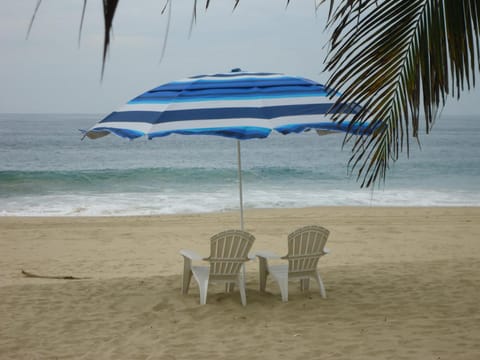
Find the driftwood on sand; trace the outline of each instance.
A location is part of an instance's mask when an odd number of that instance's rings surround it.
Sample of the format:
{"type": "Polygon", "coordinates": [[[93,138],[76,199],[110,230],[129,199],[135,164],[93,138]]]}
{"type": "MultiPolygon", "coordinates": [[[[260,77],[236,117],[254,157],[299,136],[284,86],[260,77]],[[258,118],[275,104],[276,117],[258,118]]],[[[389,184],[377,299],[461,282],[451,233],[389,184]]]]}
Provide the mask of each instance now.
{"type": "Polygon", "coordinates": [[[56,276],[40,275],[29,272],[26,271],[22,269],[21,271],[24,276],[34,278],[39,278],[56,279],[75,280],[88,279],[88,277],[84,277],[64,276],[56,276]]]}

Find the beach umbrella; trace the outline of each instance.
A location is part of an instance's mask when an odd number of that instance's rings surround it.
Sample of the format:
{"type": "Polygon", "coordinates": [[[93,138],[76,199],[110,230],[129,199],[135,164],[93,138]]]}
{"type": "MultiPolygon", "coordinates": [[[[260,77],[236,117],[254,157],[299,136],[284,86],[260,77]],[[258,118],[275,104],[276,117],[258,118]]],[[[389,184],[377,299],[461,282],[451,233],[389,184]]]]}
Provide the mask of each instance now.
{"type": "Polygon", "coordinates": [[[345,132],[364,135],[369,134],[372,130],[369,124],[354,124],[347,121],[335,122],[330,119],[330,115],[337,113],[354,114],[358,109],[358,105],[344,104],[335,104],[339,94],[314,81],[301,77],[275,73],[264,73],[246,72],[234,68],[231,72],[209,75],[200,75],[163,84],[136,97],[84,132],[84,137],[95,139],[105,136],[111,133],[124,138],[133,139],[145,136],[149,139],[167,136],[171,134],[194,135],[212,135],[236,139],[239,183],[240,225],[243,230],[243,200],[240,140],[267,138],[273,130],[282,134],[298,133],[314,129],[321,135],[334,132],[345,132]]]}

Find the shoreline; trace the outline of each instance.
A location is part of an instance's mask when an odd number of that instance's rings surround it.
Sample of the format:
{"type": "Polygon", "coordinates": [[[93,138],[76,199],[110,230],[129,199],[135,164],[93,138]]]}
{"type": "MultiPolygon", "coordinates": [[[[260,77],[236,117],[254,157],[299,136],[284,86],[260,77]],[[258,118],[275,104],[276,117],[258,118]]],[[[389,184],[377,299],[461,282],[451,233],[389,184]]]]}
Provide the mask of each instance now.
{"type": "MultiPolygon", "coordinates": [[[[282,207],[250,208],[244,208],[244,213],[255,212],[261,212],[304,211],[312,210],[315,211],[320,211],[330,209],[338,209],[342,210],[355,209],[367,210],[384,209],[433,209],[475,209],[480,208],[480,204],[478,205],[425,205],[330,205],[314,206],[292,207],[282,207]]],[[[149,214],[145,215],[141,214],[133,215],[0,215],[0,219],[5,218],[37,218],[41,219],[56,218],[113,218],[136,217],[156,217],[197,216],[210,215],[239,214],[239,209],[234,209],[232,210],[222,211],[200,212],[173,213],[165,214],[149,214]]]]}
{"type": "MultiPolygon", "coordinates": [[[[85,209],[68,211],[64,213],[49,213],[46,210],[44,213],[38,212],[31,213],[27,212],[23,213],[8,213],[5,211],[0,214],[0,218],[93,218],[98,218],[96,217],[109,218],[140,217],[184,216],[193,215],[224,214],[225,213],[239,213],[239,209],[235,208],[215,209],[197,211],[187,210],[181,210],[169,212],[160,212],[143,213],[142,211],[132,212],[123,210],[113,213],[91,212],[85,209]]],[[[299,210],[308,208],[312,209],[319,208],[330,208],[334,209],[345,208],[363,208],[368,209],[391,208],[476,208],[480,207],[480,203],[475,201],[474,203],[432,204],[414,204],[410,205],[398,204],[372,203],[368,204],[364,203],[355,204],[323,205],[294,206],[278,207],[273,206],[263,207],[250,207],[244,208],[244,212],[254,211],[265,211],[281,209],[288,210],[299,210]]]]}
{"type": "MultiPolygon", "coordinates": [[[[266,207],[244,208],[244,213],[260,211],[273,211],[282,210],[289,211],[309,209],[326,209],[330,208],[335,209],[353,209],[357,208],[364,209],[378,209],[382,208],[387,209],[425,209],[429,208],[436,209],[461,209],[480,208],[480,204],[476,205],[461,204],[459,205],[385,205],[370,205],[361,204],[357,205],[325,205],[311,206],[289,207],[266,207]]],[[[180,216],[197,216],[219,214],[239,213],[239,209],[230,209],[228,210],[216,211],[216,210],[200,212],[157,213],[155,214],[121,214],[114,215],[110,214],[100,215],[84,215],[80,214],[62,215],[12,215],[0,214],[0,219],[5,218],[37,218],[41,219],[48,218],[114,218],[137,217],[157,217],[180,216]]]]}

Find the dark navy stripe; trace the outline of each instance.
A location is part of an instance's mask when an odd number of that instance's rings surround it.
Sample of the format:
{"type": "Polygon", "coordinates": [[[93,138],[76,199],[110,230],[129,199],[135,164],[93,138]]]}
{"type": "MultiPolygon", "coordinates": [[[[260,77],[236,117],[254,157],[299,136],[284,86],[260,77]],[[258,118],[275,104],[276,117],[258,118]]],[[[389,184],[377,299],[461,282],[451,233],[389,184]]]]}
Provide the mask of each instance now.
{"type": "Polygon", "coordinates": [[[300,96],[304,94],[310,96],[327,96],[328,93],[324,86],[277,86],[279,87],[255,88],[239,88],[217,89],[196,89],[198,90],[187,89],[180,91],[171,91],[173,90],[163,91],[147,92],[133,99],[132,101],[137,101],[145,98],[152,99],[174,99],[178,97],[201,97],[206,96],[222,98],[233,95],[249,97],[268,96],[273,97],[276,95],[280,95],[283,97],[291,96],[293,97],[300,96]]]}
{"type": "Polygon", "coordinates": [[[290,93],[294,96],[297,92],[301,93],[306,92],[316,92],[324,94],[329,93],[328,89],[321,85],[278,85],[276,86],[268,86],[260,87],[262,86],[246,87],[229,87],[221,88],[223,87],[211,88],[183,88],[178,90],[166,89],[155,91],[149,91],[142,94],[138,97],[145,96],[155,96],[155,94],[169,93],[174,94],[184,93],[187,94],[217,94],[221,95],[224,93],[256,93],[260,94],[267,93],[273,93],[277,92],[290,93]]]}
{"type": "Polygon", "coordinates": [[[196,109],[180,110],[159,112],[155,111],[134,111],[114,112],[101,121],[101,123],[114,122],[142,122],[154,124],[179,121],[206,120],[243,118],[249,118],[270,119],[288,116],[317,115],[322,115],[333,112],[339,113],[340,112],[353,112],[350,108],[346,107],[342,110],[340,106],[334,106],[333,102],[323,104],[306,104],[298,105],[276,106],[258,108],[250,107],[228,108],[196,109]]]}

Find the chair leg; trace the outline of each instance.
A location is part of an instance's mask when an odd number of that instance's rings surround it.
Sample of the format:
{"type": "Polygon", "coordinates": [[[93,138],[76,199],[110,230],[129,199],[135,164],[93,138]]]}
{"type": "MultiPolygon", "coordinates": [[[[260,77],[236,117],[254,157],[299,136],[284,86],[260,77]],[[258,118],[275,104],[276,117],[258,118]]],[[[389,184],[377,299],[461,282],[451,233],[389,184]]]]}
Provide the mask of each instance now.
{"type": "Polygon", "coordinates": [[[246,296],[245,283],[243,282],[239,282],[238,286],[239,288],[241,299],[241,301],[243,306],[246,306],[247,302],[246,300],[246,296]]]}
{"type": "Polygon", "coordinates": [[[191,266],[191,260],[185,257],[184,258],[184,269],[183,273],[182,290],[182,294],[184,294],[184,295],[188,293],[189,287],[191,280],[192,275],[191,266]]]}
{"type": "MultiPolygon", "coordinates": [[[[246,299],[245,280],[245,269],[243,264],[243,271],[240,271],[238,275],[238,278],[236,282],[237,286],[239,287],[240,297],[241,295],[241,301],[243,306],[246,306],[247,302],[246,299]]],[[[231,283],[232,285],[232,290],[235,283],[231,283]]]]}
{"type": "MultiPolygon", "coordinates": [[[[288,276],[276,276],[274,277],[279,286],[281,294],[282,300],[284,302],[288,302],[288,276]]],[[[273,277],[273,272],[272,275],[273,277]]]]}
{"type": "Polygon", "coordinates": [[[324,285],[322,280],[318,271],[316,273],[316,278],[320,291],[320,295],[321,293],[322,298],[326,298],[326,293],[324,285]]]}
{"type": "Polygon", "coordinates": [[[258,257],[259,261],[259,280],[260,292],[265,292],[266,286],[266,282],[268,274],[267,265],[267,261],[266,259],[262,257],[258,257]]]}
{"type": "Polygon", "coordinates": [[[206,280],[198,282],[200,295],[200,303],[201,305],[205,305],[206,304],[208,288],[208,279],[206,279],[206,280]]]}
{"type": "Polygon", "coordinates": [[[302,293],[304,291],[310,290],[309,289],[310,280],[309,278],[305,278],[300,280],[300,285],[302,293]]]}
{"type": "Polygon", "coordinates": [[[280,286],[281,294],[283,303],[284,302],[288,302],[288,278],[286,278],[279,282],[280,286]]]}

